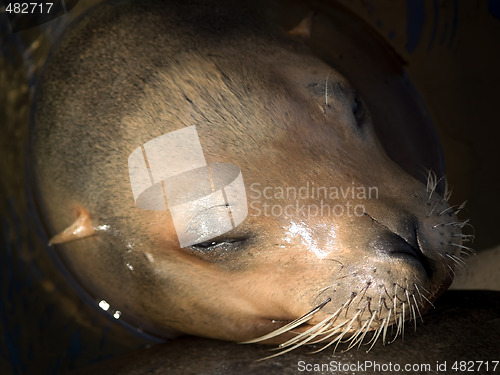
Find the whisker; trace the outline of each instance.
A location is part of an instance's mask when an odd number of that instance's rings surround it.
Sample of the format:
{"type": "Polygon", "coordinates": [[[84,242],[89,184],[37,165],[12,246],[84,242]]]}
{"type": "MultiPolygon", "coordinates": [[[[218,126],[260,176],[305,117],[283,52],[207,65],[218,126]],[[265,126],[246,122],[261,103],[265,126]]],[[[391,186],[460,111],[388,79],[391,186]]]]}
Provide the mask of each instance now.
{"type": "MultiPolygon", "coordinates": [[[[437,207],[437,206],[439,203],[440,202],[436,203],[429,213],[428,212],[427,217],[430,217],[434,211],[437,207]]],[[[438,214],[438,216],[441,216],[441,214],[438,214]]]]}
{"type": "Polygon", "coordinates": [[[417,318],[415,312],[414,306],[412,305],[410,305],[411,307],[414,323],[414,332],[416,332],[417,328],[417,318]]]}
{"type": "MultiPolygon", "coordinates": [[[[362,327],[359,328],[356,332],[356,333],[351,336],[346,342],[350,342],[350,343],[346,350],[350,350],[357,342],[357,338],[361,335],[363,331],[366,327],[368,323],[366,320],[362,327]]],[[[359,314],[362,315],[362,314],[363,313],[359,314]]]]}
{"type": "Polygon", "coordinates": [[[403,303],[402,306],[402,310],[401,319],[402,325],[401,334],[403,340],[404,338],[404,332],[405,324],[404,326],[405,320],[405,303],[403,303]]]}
{"type": "MultiPolygon", "coordinates": [[[[337,341],[337,345],[334,350],[335,351],[342,338],[346,333],[349,329],[353,322],[357,317],[359,313],[359,311],[358,310],[358,314],[355,315],[353,319],[352,318],[347,327],[348,328],[344,328],[343,332],[337,337],[319,349],[315,351],[312,351],[311,354],[313,354],[321,351],[332,345],[337,341]]],[[[345,321],[332,329],[332,332],[331,332],[320,340],[311,343],[321,342],[326,340],[334,335],[340,333],[339,328],[348,323],[348,321],[345,321]]],[[[343,307],[346,305],[345,303],[343,307]]]]}
{"type": "Polygon", "coordinates": [[[466,251],[471,253],[472,254],[476,253],[475,252],[472,248],[459,244],[453,243],[451,243],[449,244],[460,248],[466,250],[466,251]]]}
{"type": "Polygon", "coordinates": [[[434,308],[436,307],[433,305],[433,304],[426,296],[422,294],[421,296],[434,308]]]}
{"type": "Polygon", "coordinates": [[[432,190],[435,186],[436,182],[435,182],[437,178],[435,173],[431,170],[428,171],[427,181],[426,192],[428,192],[432,190]]]}
{"type": "MultiPolygon", "coordinates": [[[[304,337],[312,335],[310,334],[312,333],[316,333],[318,330],[325,329],[325,324],[332,319],[331,316],[329,316],[319,323],[313,326],[307,330],[301,333],[295,337],[283,343],[278,346],[279,349],[288,347],[289,346],[294,344],[298,341],[302,340],[304,337]]],[[[330,326],[326,325],[327,329],[330,326]]]]}
{"type": "MultiPolygon", "coordinates": [[[[347,326],[339,337],[336,345],[334,349],[334,353],[340,343],[342,338],[345,334],[349,332],[349,330],[354,322],[358,317],[360,313],[360,311],[359,310],[349,322],[348,326],[347,326]]],[[[337,340],[336,338],[335,340],[337,340]]]]}
{"type": "Polygon", "coordinates": [[[434,185],[429,195],[428,200],[429,201],[431,200],[432,196],[436,189],[438,185],[444,178],[444,176],[439,179],[440,180],[435,181],[434,185]]]}
{"type": "Polygon", "coordinates": [[[467,200],[463,202],[453,213],[453,215],[457,215],[466,205],[467,204],[467,200]]]}
{"type": "Polygon", "coordinates": [[[466,264],[461,258],[451,254],[446,254],[446,256],[454,261],[457,266],[461,267],[465,267],[467,266],[466,264]]]}
{"type": "Polygon", "coordinates": [[[416,308],[419,316],[422,322],[423,322],[423,319],[418,306],[418,303],[414,295],[412,293],[413,300],[414,298],[415,306],[416,308]]]}
{"type": "MultiPolygon", "coordinates": [[[[280,351],[272,355],[260,359],[257,361],[260,361],[276,357],[277,356],[284,354],[293,350],[297,348],[305,345],[310,341],[314,339],[317,335],[309,335],[309,337],[305,337],[302,341],[298,342],[295,340],[296,343],[293,345],[287,344],[293,340],[293,339],[287,342],[280,345],[279,348],[280,351]],[[287,348],[285,347],[290,346],[287,348]]],[[[327,321],[330,317],[317,324],[319,325],[327,321]]],[[[310,329],[307,331],[310,331],[317,327],[317,325],[310,329]]]]}
{"type": "Polygon", "coordinates": [[[451,236],[456,237],[461,237],[462,241],[465,242],[470,242],[472,243],[475,237],[473,234],[467,234],[457,233],[459,234],[454,234],[451,236]]]}
{"type": "Polygon", "coordinates": [[[444,201],[447,202],[449,201],[453,192],[453,189],[449,189],[451,190],[446,191],[443,198],[444,201]]]}
{"type": "Polygon", "coordinates": [[[440,223],[433,225],[433,228],[436,228],[440,226],[456,226],[462,229],[464,226],[468,225],[469,219],[466,220],[462,222],[459,221],[449,222],[440,223]]]}
{"type": "Polygon", "coordinates": [[[417,284],[414,283],[413,285],[418,294],[418,295],[420,298],[422,304],[423,306],[423,298],[422,298],[423,296],[418,287],[417,284]]]}
{"type": "Polygon", "coordinates": [[[314,336],[304,340],[304,342],[299,343],[286,349],[280,351],[274,354],[261,358],[257,359],[257,361],[262,361],[276,357],[282,355],[295,349],[299,347],[304,345],[314,337],[314,336]]]}
{"type": "MultiPolygon", "coordinates": [[[[359,332],[361,333],[362,331],[362,334],[357,340],[352,342],[347,349],[348,350],[352,347],[359,343],[359,344],[358,348],[362,343],[363,342],[366,335],[369,331],[371,325],[374,319],[376,314],[373,313],[370,320],[366,322],[365,323],[360,329],[359,332]]],[[[357,336],[360,334],[356,335],[357,336]]]]}
{"type": "Polygon", "coordinates": [[[450,206],[439,213],[438,216],[441,216],[445,214],[450,211],[452,211],[452,214],[453,215],[457,215],[465,206],[467,202],[468,201],[464,201],[461,205],[457,206],[459,205],[450,206]],[[454,208],[457,207],[456,209],[454,208]],[[453,211],[451,210],[455,210],[453,211]]]}
{"type": "Polygon", "coordinates": [[[445,185],[444,188],[443,200],[446,202],[448,202],[450,197],[451,197],[452,191],[449,187],[448,181],[445,177],[444,182],[445,185]]]}
{"type": "MultiPolygon", "coordinates": [[[[341,327],[346,324],[348,323],[345,321],[331,328],[329,327],[322,332],[323,335],[327,336],[323,337],[317,341],[313,342],[314,343],[325,341],[328,338],[332,336],[332,332],[336,332],[341,327]]],[[[335,313],[330,316],[331,321],[332,325],[335,322],[343,308],[348,304],[346,302],[343,306],[338,309],[335,313]]]]}
{"type": "Polygon", "coordinates": [[[454,225],[460,228],[461,229],[465,227],[466,225],[470,225],[469,223],[469,219],[466,220],[462,222],[455,223],[451,224],[454,225]]]}
{"type": "Polygon", "coordinates": [[[395,341],[401,332],[402,326],[402,317],[401,313],[399,314],[398,315],[395,311],[396,320],[397,318],[396,325],[396,332],[394,336],[390,342],[389,343],[389,344],[395,341]]]}
{"type": "MultiPolygon", "coordinates": [[[[323,346],[321,348],[310,352],[310,354],[315,354],[320,352],[324,350],[332,345],[338,341],[341,340],[342,336],[341,334],[334,339],[323,346]]],[[[334,332],[327,336],[328,338],[341,332],[343,332],[340,330],[338,330],[334,332]]],[[[324,341],[326,340],[326,336],[325,339],[320,340],[322,341],[312,342],[311,344],[324,341]]],[[[335,348],[334,351],[336,350],[335,348]]]]}
{"type": "Polygon", "coordinates": [[[384,327],[385,323],[385,318],[382,322],[381,326],[376,331],[376,332],[372,338],[368,343],[368,345],[371,341],[372,343],[371,345],[366,352],[368,353],[373,347],[378,339],[384,327]]]}
{"type": "Polygon", "coordinates": [[[449,276],[454,278],[455,276],[455,270],[448,264],[446,265],[447,269],[447,271],[446,269],[448,276],[449,276]]]}
{"type": "Polygon", "coordinates": [[[254,339],[242,342],[240,344],[247,344],[259,342],[275,337],[292,329],[306,322],[312,318],[314,314],[321,310],[325,305],[331,301],[331,298],[329,298],[321,304],[310,311],[301,317],[270,333],[254,339]]]}
{"type": "Polygon", "coordinates": [[[388,315],[386,319],[386,323],[384,328],[383,333],[382,341],[384,345],[386,344],[386,340],[387,328],[388,328],[391,315],[392,310],[391,308],[388,312],[388,315]]]}
{"type": "MultiPolygon", "coordinates": [[[[326,340],[342,331],[339,329],[346,324],[347,324],[347,321],[344,322],[334,327],[336,329],[330,329],[330,331],[327,335],[326,332],[322,332],[327,336],[325,336],[320,339],[316,341],[311,342],[310,344],[314,344],[326,341],[326,340]]],[[[329,346],[334,343],[336,339],[334,339],[334,341],[330,343],[329,343],[318,350],[316,350],[309,353],[313,354],[319,352],[325,349],[329,346]]]]}

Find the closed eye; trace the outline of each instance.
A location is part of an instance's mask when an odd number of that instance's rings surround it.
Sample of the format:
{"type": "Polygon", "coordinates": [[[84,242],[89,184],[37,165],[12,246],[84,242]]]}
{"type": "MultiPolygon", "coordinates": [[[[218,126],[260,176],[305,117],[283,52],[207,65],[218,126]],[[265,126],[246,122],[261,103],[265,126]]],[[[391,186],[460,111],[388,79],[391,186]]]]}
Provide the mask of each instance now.
{"type": "Polygon", "coordinates": [[[359,97],[357,93],[355,94],[353,101],[352,108],[352,112],[357,123],[358,127],[361,127],[365,121],[366,117],[366,112],[362,101],[359,97]]]}
{"type": "Polygon", "coordinates": [[[220,242],[212,241],[208,241],[206,242],[202,242],[191,246],[198,249],[207,249],[211,247],[217,246],[217,245],[222,243],[220,242]]]}
{"type": "Polygon", "coordinates": [[[217,250],[227,250],[235,248],[245,242],[248,238],[237,238],[217,239],[218,238],[198,243],[190,246],[190,248],[196,251],[204,253],[217,250]]]}

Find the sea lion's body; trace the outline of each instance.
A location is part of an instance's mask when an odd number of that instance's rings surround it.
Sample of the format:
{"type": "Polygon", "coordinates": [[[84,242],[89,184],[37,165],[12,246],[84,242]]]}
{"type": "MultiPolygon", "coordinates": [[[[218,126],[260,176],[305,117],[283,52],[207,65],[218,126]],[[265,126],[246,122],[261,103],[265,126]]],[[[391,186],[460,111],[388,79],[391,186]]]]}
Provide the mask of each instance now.
{"type": "MultiPolygon", "coordinates": [[[[402,171],[384,152],[376,137],[369,116],[347,80],[297,42],[265,25],[257,12],[234,4],[171,4],[126,4],[115,9],[105,8],[102,16],[86,21],[67,37],[44,71],[34,107],[33,158],[40,204],[52,236],[62,231],[80,216],[85,232],[58,240],[61,257],[94,298],[106,300],[123,318],[148,331],[167,337],[178,332],[235,341],[247,340],[263,335],[321,306],[302,331],[315,324],[332,338],[378,329],[378,335],[391,323],[417,318],[450,283],[453,266],[461,251],[461,225],[444,199],[436,193],[436,182],[431,180],[427,187],[402,171]],[[242,224],[220,238],[214,246],[180,248],[169,211],[148,211],[136,207],[132,193],[127,161],[134,149],[157,137],[195,124],[207,161],[233,163],[241,169],[250,201],[249,215],[242,224]],[[272,207],[296,206],[297,196],[279,194],[279,188],[302,188],[314,185],[349,192],[326,198],[329,206],[351,207],[351,212],[312,214],[299,209],[279,215],[256,210],[265,203],[272,207]]],[[[299,206],[318,206],[318,196],[310,193],[300,197],[299,206]]],[[[287,332],[268,341],[280,342],[294,334],[287,332]]]]}

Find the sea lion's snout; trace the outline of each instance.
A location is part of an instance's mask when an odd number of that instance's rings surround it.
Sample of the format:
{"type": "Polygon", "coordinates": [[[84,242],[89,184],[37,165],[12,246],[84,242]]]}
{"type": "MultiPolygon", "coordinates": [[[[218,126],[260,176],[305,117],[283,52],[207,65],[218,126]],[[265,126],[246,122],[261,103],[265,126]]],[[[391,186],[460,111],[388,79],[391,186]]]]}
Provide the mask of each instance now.
{"type": "Polygon", "coordinates": [[[387,255],[391,257],[401,258],[408,262],[416,263],[424,268],[428,277],[432,277],[432,270],[426,258],[422,252],[418,243],[416,229],[414,226],[409,229],[414,231],[412,236],[404,237],[389,231],[382,232],[378,238],[372,243],[373,249],[383,255],[387,255]]]}

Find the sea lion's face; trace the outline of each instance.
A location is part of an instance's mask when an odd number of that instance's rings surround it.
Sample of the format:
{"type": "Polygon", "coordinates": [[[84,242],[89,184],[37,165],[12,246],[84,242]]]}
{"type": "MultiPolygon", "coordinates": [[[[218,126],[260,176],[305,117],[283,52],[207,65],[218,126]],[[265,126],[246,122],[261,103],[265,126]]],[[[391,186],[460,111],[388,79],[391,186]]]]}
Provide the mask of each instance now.
{"type": "MultiPolygon", "coordinates": [[[[279,48],[267,54],[258,51],[249,65],[249,58],[229,49],[219,51],[220,56],[187,56],[157,75],[138,96],[135,108],[121,117],[116,138],[97,139],[92,149],[94,167],[86,182],[105,181],[99,187],[89,188],[79,195],[64,193],[62,187],[53,187],[61,193],[52,202],[46,197],[50,220],[57,232],[69,224],[80,210],[88,212],[96,228],[102,229],[93,236],[65,244],[60,251],[67,264],[96,298],[105,300],[126,319],[148,331],[168,336],[173,331],[234,341],[249,340],[273,331],[314,310],[294,331],[304,331],[315,326],[304,339],[321,334],[332,339],[358,332],[357,338],[363,339],[365,331],[379,329],[379,334],[390,324],[417,318],[450,283],[454,264],[460,255],[461,225],[444,199],[437,194],[431,173],[427,186],[411,177],[387,157],[377,139],[367,110],[348,81],[332,68],[310,55],[279,48]],[[246,220],[234,229],[215,239],[185,248],[180,247],[169,211],[149,211],[136,207],[130,186],[127,160],[131,151],[161,134],[195,124],[207,161],[233,163],[241,169],[248,198],[249,211],[246,220]]],[[[267,342],[282,342],[295,334],[287,332],[271,338],[267,342]]],[[[42,174],[42,185],[55,182],[42,174]]]]}

